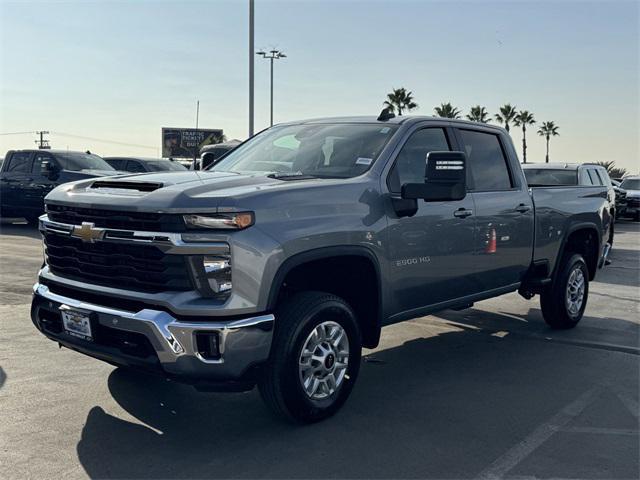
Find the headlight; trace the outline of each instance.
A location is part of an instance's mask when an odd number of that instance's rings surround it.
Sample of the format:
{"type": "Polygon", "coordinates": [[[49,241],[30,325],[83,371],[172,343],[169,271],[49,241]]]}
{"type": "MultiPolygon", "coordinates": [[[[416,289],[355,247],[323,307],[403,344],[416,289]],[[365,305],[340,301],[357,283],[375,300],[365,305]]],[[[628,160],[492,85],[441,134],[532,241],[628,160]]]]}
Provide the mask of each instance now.
{"type": "Polygon", "coordinates": [[[238,213],[210,214],[200,215],[196,214],[183,216],[185,223],[188,228],[197,228],[235,230],[247,228],[254,224],[254,214],[251,212],[240,212],[238,213]]]}

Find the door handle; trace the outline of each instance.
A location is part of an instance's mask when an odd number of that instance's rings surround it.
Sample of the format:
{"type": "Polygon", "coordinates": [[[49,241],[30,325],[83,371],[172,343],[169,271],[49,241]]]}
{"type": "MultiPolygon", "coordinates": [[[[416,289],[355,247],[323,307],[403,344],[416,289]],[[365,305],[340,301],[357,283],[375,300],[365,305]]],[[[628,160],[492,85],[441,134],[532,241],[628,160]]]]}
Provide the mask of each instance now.
{"type": "Polygon", "coordinates": [[[531,208],[531,207],[523,203],[520,203],[515,209],[517,212],[524,213],[528,212],[531,208]]]}
{"type": "Polygon", "coordinates": [[[465,218],[472,215],[473,211],[469,209],[461,208],[460,208],[454,212],[453,215],[458,218],[465,218]]]}

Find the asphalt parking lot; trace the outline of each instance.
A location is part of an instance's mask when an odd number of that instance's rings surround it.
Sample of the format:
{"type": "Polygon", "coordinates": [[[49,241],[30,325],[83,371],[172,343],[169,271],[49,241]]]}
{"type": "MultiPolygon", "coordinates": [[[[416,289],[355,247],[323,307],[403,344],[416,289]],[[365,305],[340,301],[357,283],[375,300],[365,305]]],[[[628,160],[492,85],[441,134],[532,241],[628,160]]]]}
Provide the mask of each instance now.
{"type": "Polygon", "coordinates": [[[551,332],[542,321],[537,298],[527,302],[516,294],[479,303],[465,311],[449,311],[385,328],[381,347],[366,354],[358,383],[347,405],[331,420],[305,427],[284,424],[270,415],[255,391],[241,394],[203,394],[180,384],[125,371],[59,347],[37,333],[29,318],[30,289],[42,259],[38,232],[29,226],[3,222],[0,231],[0,326],[0,478],[463,478],[586,478],[633,479],[640,477],[638,418],[640,331],[640,223],[619,222],[610,266],[601,271],[592,287],[584,320],[575,331],[551,332]]]}

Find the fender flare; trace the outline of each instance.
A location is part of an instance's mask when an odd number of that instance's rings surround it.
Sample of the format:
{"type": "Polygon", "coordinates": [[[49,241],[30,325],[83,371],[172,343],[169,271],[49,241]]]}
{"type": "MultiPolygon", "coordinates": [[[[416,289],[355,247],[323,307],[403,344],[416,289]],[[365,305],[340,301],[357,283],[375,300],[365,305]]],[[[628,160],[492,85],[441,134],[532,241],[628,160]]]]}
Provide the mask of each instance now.
{"type": "Polygon", "coordinates": [[[381,330],[382,323],[383,307],[381,273],[379,260],[375,253],[370,248],[360,245],[346,246],[338,246],[322,247],[298,253],[286,259],[280,266],[276,272],[271,283],[267,300],[267,310],[271,311],[275,310],[281,285],[288,274],[295,268],[306,263],[332,257],[347,256],[357,256],[365,258],[371,262],[375,270],[378,299],[376,325],[378,332],[381,330]]]}
{"type": "Polygon", "coordinates": [[[555,280],[557,274],[560,261],[565,250],[569,237],[575,232],[579,230],[593,230],[596,232],[597,252],[598,257],[596,261],[596,271],[600,265],[601,249],[601,238],[602,230],[595,222],[578,222],[570,225],[563,237],[558,253],[551,279],[555,280]]]}

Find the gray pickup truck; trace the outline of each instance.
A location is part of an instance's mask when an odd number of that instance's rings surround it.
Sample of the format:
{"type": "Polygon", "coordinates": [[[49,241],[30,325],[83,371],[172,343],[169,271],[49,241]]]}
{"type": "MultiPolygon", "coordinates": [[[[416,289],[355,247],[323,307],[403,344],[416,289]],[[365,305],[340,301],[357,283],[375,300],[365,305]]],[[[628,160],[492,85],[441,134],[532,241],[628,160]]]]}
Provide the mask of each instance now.
{"type": "Polygon", "coordinates": [[[45,241],[45,262],[33,291],[32,321],[43,334],[61,345],[113,364],[155,372],[206,391],[259,389],[270,409],[297,422],[316,422],[336,412],[347,399],[358,377],[362,347],[373,348],[378,344],[382,326],[445,309],[463,309],[478,301],[516,291],[528,299],[539,293],[544,318],[551,328],[574,328],[586,308],[589,282],[606,260],[611,219],[604,187],[570,187],[528,188],[509,135],[502,128],[463,121],[382,114],[376,117],[318,119],[274,126],[244,143],[209,170],[136,175],[84,180],[58,187],[46,197],[46,212],[38,224],[45,241]]]}

